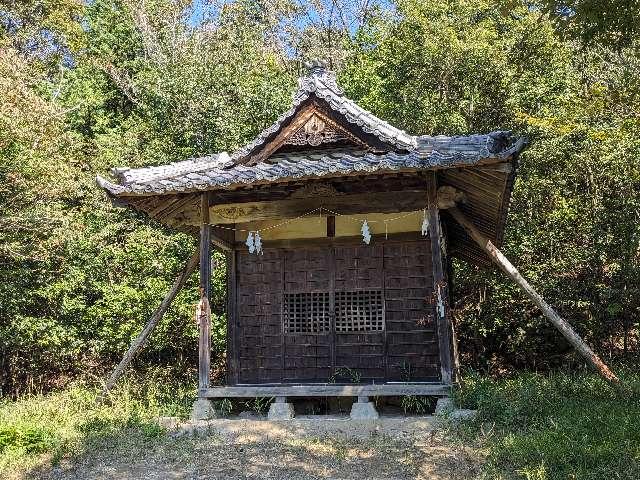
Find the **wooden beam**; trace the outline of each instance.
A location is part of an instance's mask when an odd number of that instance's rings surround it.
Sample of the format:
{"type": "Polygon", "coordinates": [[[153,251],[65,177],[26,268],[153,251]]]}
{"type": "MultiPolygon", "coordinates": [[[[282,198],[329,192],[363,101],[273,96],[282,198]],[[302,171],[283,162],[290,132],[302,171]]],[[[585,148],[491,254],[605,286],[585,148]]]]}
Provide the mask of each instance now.
{"type": "Polygon", "coordinates": [[[451,334],[448,286],[444,271],[442,240],[442,228],[439,214],[437,180],[436,172],[427,172],[427,212],[429,224],[429,238],[431,250],[433,283],[433,291],[435,306],[436,323],[438,335],[442,383],[452,384],[452,363],[451,334]]]}
{"type": "Polygon", "coordinates": [[[188,194],[174,202],[166,202],[166,208],[159,208],[154,209],[153,214],[149,214],[160,221],[162,221],[170,217],[182,209],[192,204],[197,205],[197,195],[193,194],[188,194]]]}
{"type": "Polygon", "coordinates": [[[209,194],[206,192],[201,194],[201,199],[200,256],[200,294],[201,298],[198,310],[199,336],[199,388],[208,388],[210,379],[210,352],[211,348],[210,327],[210,307],[211,281],[211,229],[209,217],[209,194]]]}
{"type": "Polygon", "coordinates": [[[560,317],[555,311],[534,289],[502,253],[491,241],[478,230],[475,226],[456,206],[447,211],[466,231],[469,235],[490,257],[525,293],[569,342],[603,378],[613,384],[620,385],[620,380],[580,337],[566,320],[560,317]]]}
{"type": "MultiPolygon", "coordinates": [[[[401,191],[329,196],[259,202],[251,202],[217,205],[211,208],[211,222],[215,224],[224,224],[250,222],[262,220],[277,220],[298,217],[321,206],[326,209],[338,211],[341,215],[376,213],[394,213],[421,210],[425,207],[424,189],[419,190],[401,191]]],[[[194,218],[193,223],[199,223],[199,219],[194,218]]]]}
{"type": "MultiPolygon", "coordinates": [[[[262,242],[263,248],[267,249],[276,248],[322,247],[326,247],[342,245],[362,245],[362,235],[355,236],[325,237],[295,239],[265,240],[262,242]]],[[[414,241],[422,241],[423,238],[418,230],[414,232],[405,232],[385,234],[376,234],[372,235],[372,243],[384,243],[414,241]]],[[[244,241],[239,241],[234,244],[235,250],[247,250],[244,241]]]]}
{"type": "Polygon", "coordinates": [[[137,353],[144,345],[152,332],[162,318],[176,296],[182,288],[187,280],[196,269],[200,253],[196,250],[174,281],[173,285],[167,293],[159,306],[154,312],[141,332],[132,342],[128,350],[107,381],[98,399],[98,403],[102,402],[110,390],[122,375],[124,371],[131,362],[137,353]]]}
{"type": "Polygon", "coordinates": [[[336,396],[350,397],[367,396],[429,395],[440,396],[449,396],[451,386],[440,383],[424,383],[420,384],[400,383],[393,384],[343,385],[328,384],[310,385],[263,385],[216,387],[200,390],[198,395],[202,398],[240,398],[281,396],[286,397],[313,397],[336,396]]]}
{"type": "Polygon", "coordinates": [[[221,250],[226,252],[233,251],[233,243],[225,239],[213,231],[214,226],[210,232],[210,242],[221,250]]]}
{"type": "Polygon", "coordinates": [[[328,215],[326,219],[326,236],[330,238],[336,237],[335,236],[335,216],[331,215],[328,215]]]}
{"type": "Polygon", "coordinates": [[[254,165],[262,161],[268,157],[276,150],[281,147],[289,136],[298,129],[302,127],[313,115],[316,108],[314,104],[308,104],[299,110],[287,126],[282,128],[280,132],[270,141],[267,144],[260,147],[257,153],[251,155],[248,160],[241,162],[250,165],[254,165]]]}

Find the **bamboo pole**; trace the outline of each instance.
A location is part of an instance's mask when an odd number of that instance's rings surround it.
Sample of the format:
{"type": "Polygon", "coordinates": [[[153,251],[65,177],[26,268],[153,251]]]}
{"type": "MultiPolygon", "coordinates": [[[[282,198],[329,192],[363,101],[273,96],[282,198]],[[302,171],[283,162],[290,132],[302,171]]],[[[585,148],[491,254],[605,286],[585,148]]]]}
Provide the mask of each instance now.
{"type": "Polygon", "coordinates": [[[128,350],[120,362],[110,376],[97,400],[100,404],[105,398],[109,391],[115,384],[122,375],[127,366],[130,364],[136,354],[142,347],[167,310],[174,299],[186,282],[189,277],[195,270],[198,265],[200,251],[196,250],[180,273],[176,278],[171,288],[167,293],[159,306],[154,312],[141,332],[132,342],[128,350]]]}
{"type": "Polygon", "coordinates": [[[534,289],[502,253],[488,238],[478,231],[475,225],[455,206],[447,210],[471,237],[510,278],[516,282],[526,294],[568,341],[587,361],[604,379],[613,384],[620,385],[620,380],[578,335],[568,322],[561,318],[555,311],[534,289]]]}

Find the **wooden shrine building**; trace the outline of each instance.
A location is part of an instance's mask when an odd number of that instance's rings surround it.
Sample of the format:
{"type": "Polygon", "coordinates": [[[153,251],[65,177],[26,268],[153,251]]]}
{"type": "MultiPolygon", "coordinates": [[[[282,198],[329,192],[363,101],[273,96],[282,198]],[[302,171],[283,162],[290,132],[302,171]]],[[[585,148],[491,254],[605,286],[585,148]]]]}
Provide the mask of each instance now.
{"type": "Polygon", "coordinates": [[[413,136],[372,115],[344,96],[333,74],[316,61],[299,83],[291,108],[248,144],[231,155],[221,153],[156,167],[113,169],[117,182],[98,177],[99,184],[117,204],[128,205],[171,227],[200,233],[200,286],[204,298],[210,295],[210,249],[220,248],[228,258],[228,375],[226,387],[209,385],[209,317],[205,314],[200,322],[200,398],[268,396],[355,396],[360,397],[409,394],[446,395],[453,378],[452,340],[447,272],[453,256],[486,267],[492,260],[468,228],[497,246],[501,244],[518,155],[526,143],[504,131],[468,136],[413,136]],[[465,226],[453,217],[463,215],[473,226],[465,226]]]}

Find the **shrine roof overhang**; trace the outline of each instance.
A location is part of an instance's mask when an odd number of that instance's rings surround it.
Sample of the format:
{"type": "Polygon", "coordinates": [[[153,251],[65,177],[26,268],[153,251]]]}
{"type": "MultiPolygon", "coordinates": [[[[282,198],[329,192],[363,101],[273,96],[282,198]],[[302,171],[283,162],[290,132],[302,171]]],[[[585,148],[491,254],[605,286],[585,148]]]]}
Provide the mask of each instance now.
{"type": "MultiPolygon", "coordinates": [[[[406,153],[391,152],[380,154],[368,152],[289,153],[280,155],[275,163],[265,162],[253,166],[237,165],[229,167],[230,159],[225,153],[157,167],[114,170],[118,183],[98,177],[98,182],[118,206],[128,205],[171,227],[196,233],[201,192],[211,192],[218,202],[212,211],[212,222],[218,224],[236,222],[215,216],[217,207],[253,211],[255,201],[275,198],[274,212],[289,210],[296,216],[320,204],[343,213],[397,212],[423,209],[425,204],[423,171],[437,170],[440,184],[452,186],[465,193],[466,202],[460,206],[482,232],[498,246],[502,243],[519,154],[526,144],[523,138],[513,139],[506,131],[465,137],[418,137],[421,149],[406,153]],[[307,196],[304,187],[311,185],[339,185],[346,182],[359,187],[344,194],[319,197],[307,196]]],[[[445,211],[443,218],[450,242],[451,255],[485,267],[492,262],[445,211]]]]}
{"type": "MultiPolygon", "coordinates": [[[[439,184],[452,186],[466,194],[466,203],[460,207],[472,218],[480,230],[499,246],[502,239],[519,154],[526,145],[526,140],[503,131],[463,136],[414,136],[392,126],[348,99],[337,84],[334,74],[318,62],[310,64],[310,72],[299,80],[292,107],[249,143],[230,155],[225,152],[164,165],[141,168],[113,168],[114,181],[98,175],[97,182],[118,206],[128,205],[169,226],[192,232],[200,222],[200,195],[208,191],[212,224],[295,217],[314,204],[329,206],[342,213],[384,213],[421,210],[426,206],[424,172],[437,171],[439,184]],[[216,208],[251,212],[239,220],[216,215],[216,208]],[[311,197],[303,187],[311,187],[311,197]]],[[[453,253],[477,263],[487,263],[487,257],[445,213],[444,222],[451,233],[453,253]]]]}
{"type": "Polygon", "coordinates": [[[97,176],[97,182],[110,196],[119,198],[122,203],[127,203],[127,197],[175,194],[190,192],[233,189],[246,186],[285,182],[290,180],[327,178],[366,173],[414,172],[476,166],[499,163],[517,155],[525,145],[524,138],[513,139],[509,132],[497,131],[490,134],[452,137],[439,136],[433,137],[416,137],[417,148],[409,152],[390,152],[382,153],[345,151],[296,153],[280,154],[256,165],[233,164],[227,153],[223,153],[160,166],[135,169],[117,168],[112,170],[118,182],[111,182],[101,176],[97,176]]]}

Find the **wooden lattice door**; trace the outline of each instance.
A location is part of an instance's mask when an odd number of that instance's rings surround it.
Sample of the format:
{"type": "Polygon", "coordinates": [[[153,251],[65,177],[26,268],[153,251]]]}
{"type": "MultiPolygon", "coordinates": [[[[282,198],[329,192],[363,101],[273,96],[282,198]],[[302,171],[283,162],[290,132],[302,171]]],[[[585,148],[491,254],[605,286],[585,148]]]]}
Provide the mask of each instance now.
{"type": "Polygon", "coordinates": [[[431,381],[439,379],[439,356],[433,314],[430,257],[427,242],[380,243],[373,245],[361,245],[287,249],[265,249],[264,255],[238,254],[238,293],[237,318],[234,329],[238,344],[238,383],[376,383],[388,381],[431,381]]]}

